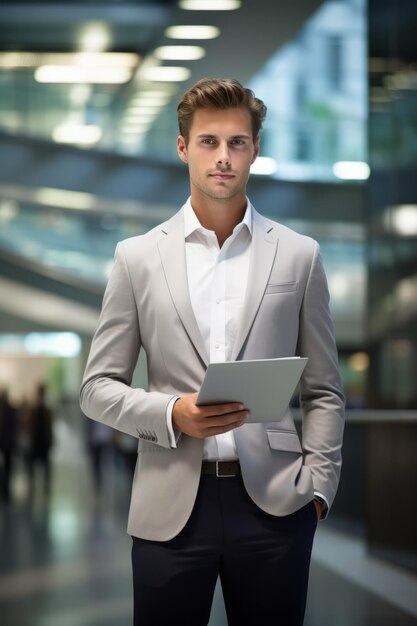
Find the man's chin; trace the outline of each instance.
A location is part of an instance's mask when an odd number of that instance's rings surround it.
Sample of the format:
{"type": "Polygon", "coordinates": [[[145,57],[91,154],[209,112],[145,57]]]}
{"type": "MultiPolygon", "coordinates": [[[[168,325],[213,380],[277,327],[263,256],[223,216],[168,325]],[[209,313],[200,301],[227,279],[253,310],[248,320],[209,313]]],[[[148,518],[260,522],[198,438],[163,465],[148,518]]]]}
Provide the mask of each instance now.
{"type": "Polygon", "coordinates": [[[222,189],[208,190],[207,191],[207,195],[215,199],[222,200],[226,200],[234,197],[239,193],[239,189],[234,189],[220,188],[222,189]]]}

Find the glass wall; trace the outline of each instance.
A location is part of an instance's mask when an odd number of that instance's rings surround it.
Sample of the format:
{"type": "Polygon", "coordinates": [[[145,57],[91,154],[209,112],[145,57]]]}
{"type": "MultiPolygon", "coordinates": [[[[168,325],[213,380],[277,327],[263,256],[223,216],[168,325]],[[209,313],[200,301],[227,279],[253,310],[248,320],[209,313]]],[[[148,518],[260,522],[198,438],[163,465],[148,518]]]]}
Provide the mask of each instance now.
{"type": "Polygon", "coordinates": [[[371,375],[368,395],[371,406],[417,409],[417,393],[415,379],[417,364],[417,171],[417,50],[414,25],[417,21],[417,4],[411,0],[398,2],[390,0],[382,4],[375,0],[370,1],[369,49],[369,74],[370,96],[369,141],[372,172],[369,183],[368,257],[369,261],[369,320],[368,329],[371,357],[371,375]]]}
{"type": "MultiPolygon", "coordinates": [[[[350,0],[345,2],[335,1],[325,2],[320,8],[306,23],[296,38],[280,49],[251,81],[249,86],[269,105],[267,123],[262,139],[262,154],[273,159],[276,164],[275,175],[280,178],[294,180],[317,180],[332,181],[356,177],[349,174],[347,162],[362,163],[367,161],[366,134],[367,88],[366,81],[366,0],[350,0]]],[[[366,167],[362,177],[367,178],[366,167]]]]}

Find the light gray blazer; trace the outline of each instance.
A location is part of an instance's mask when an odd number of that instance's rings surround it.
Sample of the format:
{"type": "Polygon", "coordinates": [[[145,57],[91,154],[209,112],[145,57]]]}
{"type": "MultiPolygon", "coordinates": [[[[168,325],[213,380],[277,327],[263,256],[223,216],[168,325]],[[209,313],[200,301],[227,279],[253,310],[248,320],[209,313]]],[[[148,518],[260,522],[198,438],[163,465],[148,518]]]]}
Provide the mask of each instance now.
{"type": "MultiPolygon", "coordinates": [[[[125,240],[117,245],[114,267],[104,296],[102,311],[92,345],[81,389],[81,407],[86,415],[138,438],[138,459],[133,484],[128,526],[128,533],[145,539],[167,541],[181,531],[191,513],[199,484],[203,441],[181,434],[176,449],[170,449],[166,421],[166,407],[173,396],[193,393],[200,388],[209,360],[192,308],[187,283],[182,209],[169,220],[144,235],[125,240]],[[150,391],[130,387],[140,348],[146,351],[150,391]]],[[[336,492],[340,473],[344,415],[344,400],[339,377],[333,327],[329,311],[327,284],[316,242],[254,212],[251,260],[245,304],[232,355],[233,360],[274,358],[298,355],[310,358],[299,385],[303,414],[303,435],[300,443],[290,410],[280,421],[263,424],[246,424],[234,431],[245,486],[249,495],[258,506],[271,514],[281,516],[292,513],[313,499],[314,490],[324,494],[331,506],[336,492]]]]}

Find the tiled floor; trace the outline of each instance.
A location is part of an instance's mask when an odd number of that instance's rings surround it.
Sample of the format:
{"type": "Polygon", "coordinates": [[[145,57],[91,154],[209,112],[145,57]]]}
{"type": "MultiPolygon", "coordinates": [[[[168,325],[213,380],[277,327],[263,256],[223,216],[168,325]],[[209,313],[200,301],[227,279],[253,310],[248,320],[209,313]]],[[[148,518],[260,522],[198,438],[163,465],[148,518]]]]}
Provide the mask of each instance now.
{"type": "MultiPolygon", "coordinates": [[[[62,422],[57,429],[58,444],[54,453],[54,473],[52,493],[48,501],[38,490],[31,503],[27,500],[25,479],[22,471],[15,477],[13,501],[1,509],[0,527],[0,623],[4,626],[130,626],[132,618],[132,593],[130,569],[130,539],[125,532],[129,490],[127,477],[122,467],[115,468],[111,458],[101,496],[93,496],[92,482],[85,453],[76,435],[62,422]]],[[[417,626],[417,578],[369,557],[361,544],[332,530],[329,524],[319,524],[315,542],[305,626],[417,626]]],[[[227,626],[220,589],[216,588],[210,626],[227,626]]]]}

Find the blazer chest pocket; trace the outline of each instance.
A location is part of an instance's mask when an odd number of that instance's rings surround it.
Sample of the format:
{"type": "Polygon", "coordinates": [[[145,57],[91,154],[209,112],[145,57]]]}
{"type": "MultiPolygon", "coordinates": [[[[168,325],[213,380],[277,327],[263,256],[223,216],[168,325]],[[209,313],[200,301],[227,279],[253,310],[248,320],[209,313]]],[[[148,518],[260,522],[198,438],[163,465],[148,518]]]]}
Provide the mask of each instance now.
{"type": "Polygon", "coordinates": [[[268,283],[265,291],[265,295],[271,294],[288,293],[297,291],[298,286],[298,282],[294,281],[283,283],[278,283],[274,284],[272,283],[268,283]]]}
{"type": "Polygon", "coordinates": [[[302,450],[297,432],[288,431],[272,430],[268,430],[266,431],[269,444],[272,450],[277,450],[287,452],[293,452],[301,454],[302,450]]]}

